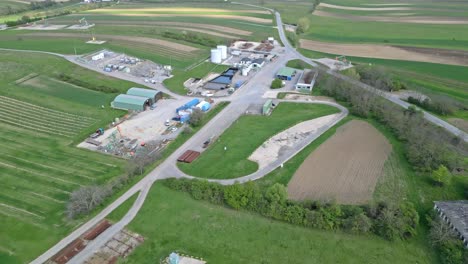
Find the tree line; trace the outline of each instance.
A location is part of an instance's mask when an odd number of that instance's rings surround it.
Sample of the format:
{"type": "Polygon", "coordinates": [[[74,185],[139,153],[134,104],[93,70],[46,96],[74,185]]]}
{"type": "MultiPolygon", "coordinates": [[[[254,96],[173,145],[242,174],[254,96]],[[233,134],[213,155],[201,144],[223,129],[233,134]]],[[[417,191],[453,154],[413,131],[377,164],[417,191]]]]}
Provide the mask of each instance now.
{"type": "MultiPolygon", "coordinates": [[[[374,88],[388,92],[397,91],[404,89],[409,89],[418,92],[424,90],[419,86],[402,81],[383,67],[381,66],[357,65],[356,67],[346,70],[345,74],[364,83],[374,87],[374,88]]],[[[460,102],[442,94],[426,93],[425,95],[411,96],[408,98],[408,102],[429,111],[445,116],[453,114],[459,110],[468,110],[468,107],[460,102]]]]}
{"type": "Polygon", "coordinates": [[[364,206],[348,205],[340,205],[333,203],[324,203],[317,201],[310,201],[300,202],[288,200],[286,186],[277,183],[267,188],[260,188],[255,182],[249,182],[245,184],[237,184],[226,186],[204,180],[174,179],[163,180],[163,184],[171,189],[188,193],[195,199],[208,201],[214,204],[221,205],[237,210],[244,210],[254,212],[269,218],[301,226],[326,230],[342,230],[350,233],[359,234],[373,233],[388,240],[406,239],[415,235],[419,220],[419,216],[412,203],[408,202],[398,205],[390,205],[382,202],[364,206]]]}
{"type": "Polygon", "coordinates": [[[56,2],[52,0],[45,0],[43,1],[34,1],[29,3],[29,5],[22,7],[18,7],[14,8],[9,5],[6,6],[4,10],[2,10],[2,14],[5,15],[11,15],[16,14],[30,10],[34,10],[43,9],[51,7],[58,4],[56,2]]]}

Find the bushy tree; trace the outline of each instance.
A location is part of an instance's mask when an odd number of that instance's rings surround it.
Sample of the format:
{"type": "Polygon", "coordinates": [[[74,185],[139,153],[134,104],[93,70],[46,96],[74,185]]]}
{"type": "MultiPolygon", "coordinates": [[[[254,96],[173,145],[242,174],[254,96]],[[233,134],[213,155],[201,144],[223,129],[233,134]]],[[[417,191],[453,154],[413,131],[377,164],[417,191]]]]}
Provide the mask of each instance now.
{"type": "Polygon", "coordinates": [[[95,207],[101,204],[106,197],[110,194],[110,190],[105,186],[104,187],[100,186],[84,186],[77,190],[72,192],[70,196],[70,199],[67,205],[67,216],[70,218],[74,218],[79,215],[83,214],[87,214],[91,212],[95,207]]]}
{"type": "Polygon", "coordinates": [[[299,19],[297,23],[297,27],[296,31],[299,35],[300,34],[307,32],[310,26],[310,22],[308,18],[307,17],[303,17],[299,19]]]}
{"type": "Polygon", "coordinates": [[[372,222],[371,219],[362,212],[358,214],[350,217],[346,219],[344,225],[345,229],[351,232],[352,233],[359,234],[363,234],[367,233],[371,230],[372,226],[372,222]]]}
{"type": "Polygon", "coordinates": [[[190,123],[193,127],[197,127],[200,126],[203,121],[205,113],[200,109],[199,108],[195,108],[192,113],[190,117],[190,123]]]}
{"type": "Polygon", "coordinates": [[[270,203],[283,204],[286,202],[287,198],[287,191],[285,186],[281,184],[277,183],[275,183],[266,190],[265,197],[270,203]]]}
{"type": "Polygon", "coordinates": [[[249,201],[249,197],[250,195],[247,190],[243,185],[236,183],[237,184],[230,185],[224,188],[224,198],[226,203],[231,207],[237,210],[246,207],[249,201]]]}
{"type": "Polygon", "coordinates": [[[282,80],[277,78],[275,78],[272,82],[270,87],[273,89],[277,89],[282,88],[282,80]]]}
{"type": "Polygon", "coordinates": [[[434,170],[431,174],[431,179],[439,186],[446,186],[450,184],[452,176],[450,172],[444,165],[440,165],[437,170],[434,170]]]}

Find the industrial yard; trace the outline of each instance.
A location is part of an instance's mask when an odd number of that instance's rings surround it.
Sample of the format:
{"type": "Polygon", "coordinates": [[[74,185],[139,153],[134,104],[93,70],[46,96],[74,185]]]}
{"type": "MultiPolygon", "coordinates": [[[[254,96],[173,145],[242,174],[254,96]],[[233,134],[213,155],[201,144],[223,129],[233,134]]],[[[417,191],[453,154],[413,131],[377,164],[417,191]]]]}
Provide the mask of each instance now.
{"type": "Polygon", "coordinates": [[[444,224],[458,219],[461,211],[453,210],[444,223],[440,209],[433,215],[434,204],[466,204],[468,185],[466,162],[466,64],[466,4],[450,0],[443,4],[424,0],[408,3],[388,3],[383,0],[268,1],[228,1],[90,0],[78,1],[6,0],[0,3],[0,117],[0,156],[1,194],[0,263],[66,264],[135,263],[193,264],[214,263],[346,263],[370,261],[381,263],[464,263],[468,257],[466,239],[458,226],[444,224]],[[449,227],[455,231],[438,238],[436,233],[449,227]]]}

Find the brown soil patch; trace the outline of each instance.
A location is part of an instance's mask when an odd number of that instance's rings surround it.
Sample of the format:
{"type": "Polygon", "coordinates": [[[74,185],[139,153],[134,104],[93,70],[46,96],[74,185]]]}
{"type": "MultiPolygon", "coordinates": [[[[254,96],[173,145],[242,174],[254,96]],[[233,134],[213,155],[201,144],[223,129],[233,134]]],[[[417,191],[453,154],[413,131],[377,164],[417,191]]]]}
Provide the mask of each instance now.
{"type": "Polygon", "coordinates": [[[370,200],[377,182],[383,171],[384,164],[392,149],[391,145],[383,135],[371,125],[366,122],[362,121],[353,120],[338,129],[336,134],[319,147],[307,158],[296,172],[288,185],[288,190],[289,198],[296,200],[321,200],[329,201],[334,200],[343,204],[361,204],[370,200]]]}
{"type": "Polygon", "coordinates": [[[336,9],[347,10],[366,11],[398,11],[413,10],[413,8],[405,7],[358,7],[344,6],[328,4],[324,3],[320,3],[319,6],[319,7],[323,7],[336,9]]]}
{"type": "MultiPolygon", "coordinates": [[[[128,36],[106,35],[99,35],[99,39],[110,40],[121,40],[133,42],[149,44],[162,46],[170,48],[176,50],[184,52],[189,52],[196,51],[199,49],[197,48],[186,45],[175,43],[169,41],[152,38],[142,37],[128,36]]],[[[66,37],[89,38],[89,34],[83,35],[85,34],[63,33],[32,33],[30,34],[26,34],[24,35],[32,36],[55,37],[66,37]]]]}
{"type": "MultiPolygon", "coordinates": [[[[313,15],[324,17],[330,17],[349,20],[354,21],[361,21],[382,22],[405,23],[433,24],[448,24],[459,25],[468,24],[468,19],[460,17],[457,18],[453,17],[445,17],[423,16],[407,16],[403,17],[399,16],[361,16],[344,14],[340,14],[318,10],[313,11],[313,15]]],[[[386,15],[391,15],[390,13],[386,15]]]]}
{"type": "Polygon", "coordinates": [[[458,128],[464,131],[464,132],[468,132],[468,121],[460,118],[451,118],[447,120],[449,121],[449,122],[458,128]]]}
{"type": "Polygon", "coordinates": [[[399,60],[424,62],[446,64],[464,66],[468,66],[468,51],[422,48],[398,46],[381,45],[373,44],[343,44],[323,42],[308,40],[300,40],[300,44],[301,48],[328,53],[350,56],[399,60]]]}
{"type": "Polygon", "coordinates": [[[244,16],[232,15],[207,14],[148,14],[142,13],[140,14],[115,14],[112,16],[121,16],[142,17],[196,17],[215,18],[232,19],[236,20],[240,20],[249,22],[266,24],[270,24],[272,23],[272,19],[259,18],[255,17],[244,16]]]}

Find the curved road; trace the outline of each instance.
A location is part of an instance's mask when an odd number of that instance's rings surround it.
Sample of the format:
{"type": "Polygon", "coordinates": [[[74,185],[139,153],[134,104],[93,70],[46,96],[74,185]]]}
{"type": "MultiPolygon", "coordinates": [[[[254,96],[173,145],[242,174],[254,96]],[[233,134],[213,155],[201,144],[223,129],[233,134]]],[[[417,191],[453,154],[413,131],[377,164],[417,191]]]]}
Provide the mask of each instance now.
{"type": "MultiPolygon", "coordinates": [[[[85,249],[72,259],[69,263],[82,263],[111,238],[132,221],[141,207],[154,181],[165,178],[174,177],[184,177],[193,178],[180,171],[175,164],[177,159],[186,149],[200,147],[205,140],[213,135],[219,135],[226,129],[242,114],[246,111],[251,104],[257,104],[265,101],[261,97],[268,88],[274,73],[278,71],[290,59],[300,59],[313,66],[318,67],[313,61],[296,51],[289,43],[285,35],[280,14],[269,9],[267,9],[275,13],[280,37],[285,47],[285,51],[275,63],[268,64],[254,78],[231,97],[233,101],[222,111],[171,155],[161,164],[97,215],[74,231],[36,259],[32,263],[43,263],[95,225],[132,196],[139,192],[138,198],[128,212],[122,219],[91,242],[85,249]]],[[[304,144],[302,147],[295,149],[269,166],[252,174],[235,179],[225,180],[210,180],[224,184],[232,184],[236,182],[242,182],[259,179],[279,166],[309,144],[304,144]]],[[[307,138],[307,142],[311,142],[338,122],[348,114],[347,109],[341,106],[328,102],[320,102],[316,101],[312,103],[321,103],[336,106],[343,112],[332,122],[307,138]]],[[[454,134],[468,140],[467,134],[438,118],[425,112],[424,113],[425,118],[430,121],[445,128],[454,134]]],[[[365,89],[382,94],[374,88],[335,72],[328,71],[331,75],[354,84],[365,89]]],[[[79,65],[86,67],[76,61],[74,57],[50,52],[29,51],[59,56],[79,65]]],[[[385,98],[403,107],[408,107],[407,103],[387,94],[383,94],[385,98]]],[[[183,96],[173,94],[161,85],[160,89],[177,98],[183,98],[183,96]]],[[[111,74],[107,74],[115,77],[141,83],[141,80],[128,79],[111,74]]]]}

